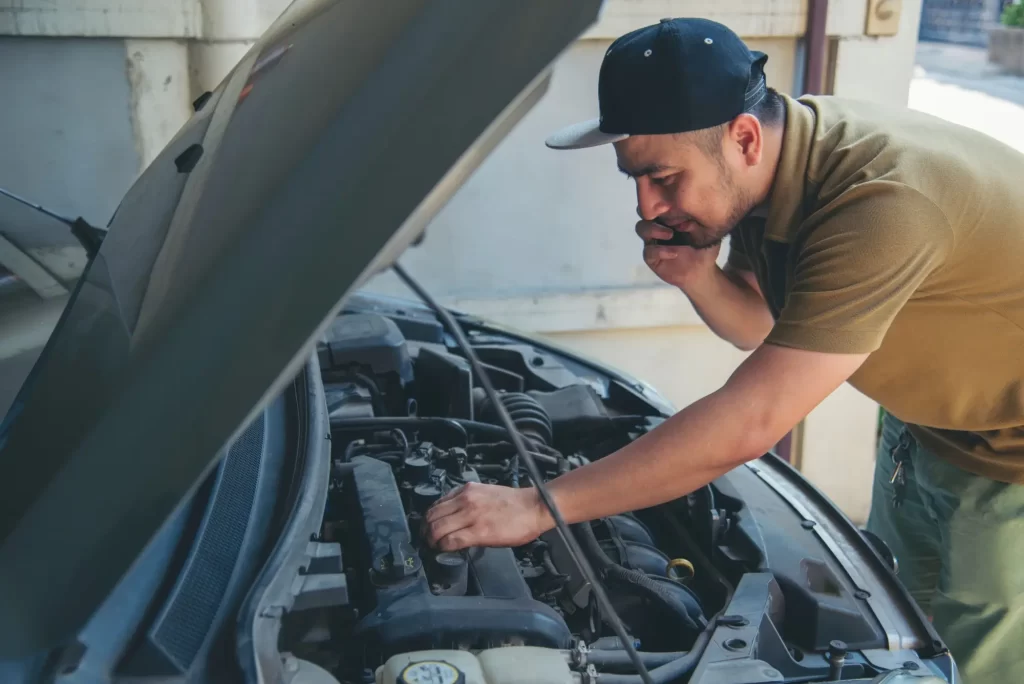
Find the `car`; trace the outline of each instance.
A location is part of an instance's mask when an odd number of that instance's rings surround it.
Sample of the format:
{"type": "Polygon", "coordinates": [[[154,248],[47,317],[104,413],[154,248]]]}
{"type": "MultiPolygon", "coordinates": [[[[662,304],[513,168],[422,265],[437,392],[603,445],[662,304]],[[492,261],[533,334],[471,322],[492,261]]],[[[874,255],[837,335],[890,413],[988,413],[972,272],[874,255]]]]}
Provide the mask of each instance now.
{"type": "Polygon", "coordinates": [[[451,488],[473,480],[523,487],[601,458],[663,422],[675,410],[652,386],[543,340],[423,301],[375,296],[365,286],[416,244],[429,220],[546,88],[551,64],[597,18],[601,2],[394,2],[301,0],[289,7],[216,89],[195,101],[195,114],[126,193],[0,429],[0,678],[4,682],[568,683],[573,682],[954,682],[958,676],[949,650],[898,580],[895,559],[784,461],[770,453],[667,505],[551,531],[521,547],[437,552],[418,533],[425,509],[451,488]]]}

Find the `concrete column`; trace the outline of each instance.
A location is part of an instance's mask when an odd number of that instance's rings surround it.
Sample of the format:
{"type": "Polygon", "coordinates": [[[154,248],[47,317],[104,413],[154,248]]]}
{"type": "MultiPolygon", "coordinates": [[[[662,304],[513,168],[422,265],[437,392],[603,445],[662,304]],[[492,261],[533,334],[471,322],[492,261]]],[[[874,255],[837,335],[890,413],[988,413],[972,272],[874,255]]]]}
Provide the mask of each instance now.
{"type": "Polygon", "coordinates": [[[201,0],[201,36],[210,40],[225,41],[250,41],[262,34],[269,24],[289,3],[285,2],[273,2],[266,0],[201,0]]]}
{"type": "Polygon", "coordinates": [[[262,33],[288,4],[286,0],[203,0],[198,3],[198,22],[194,36],[184,40],[164,39],[126,39],[127,71],[131,93],[130,111],[133,134],[143,170],[149,164],[192,114],[191,102],[203,92],[214,89],[242,58],[262,33]]]}
{"type": "Polygon", "coordinates": [[[204,92],[213,90],[236,65],[251,47],[252,43],[243,41],[217,42],[196,41],[189,44],[188,53],[190,87],[189,96],[193,100],[204,92]]]}
{"type": "Polygon", "coordinates": [[[203,92],[213,89],[234,67],[264,29],[259,3],[255,0],[203,0],[201,7],[201,38],[191,43],[189,49],[191,88],[190,96],[194,98],[203,92]]]}
{"type": "Polygon", "coordinates": [[[146,168],[174,136],[191,114],[188,51],[184,42],[172,40],[125,40],[127,73],[130,91],[129,109],[134,141],[140,160],[140,172],[146,168]]]}
{"type": "Polygon", "coordinates": [[[229,73],[261,35],[290,4],[289,0],[202,0],[201,11],[201,38],[192,42],[189,49],[190,71],[193,98],[206,91],[211,90],[229,73]]]}

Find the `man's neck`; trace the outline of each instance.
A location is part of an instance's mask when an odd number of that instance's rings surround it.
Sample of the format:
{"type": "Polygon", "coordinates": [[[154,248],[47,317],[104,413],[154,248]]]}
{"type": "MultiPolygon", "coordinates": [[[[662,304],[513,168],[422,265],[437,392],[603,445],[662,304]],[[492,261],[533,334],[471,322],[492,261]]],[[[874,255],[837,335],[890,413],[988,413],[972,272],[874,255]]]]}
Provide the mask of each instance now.
{"type": "Polygon", "coordinates": [[[780,161],[785,130],[785,123],[780,123],[775,125],[767,127],[764,131],[765,138],[764,143],[764,157],[765,169],[769,172],[765,181],[764,194],[764,201],[768,201],[780,161]]]}
{"type": "Polygon", "coordinates": [[[755,196],[759,199],[749,215],[763,218],[767,218],[770,205],[771,195],[781,156],[785,127],[784,121],[780,123],[763,128],[763,143],[762,164],[765,172],[755,196]]]}

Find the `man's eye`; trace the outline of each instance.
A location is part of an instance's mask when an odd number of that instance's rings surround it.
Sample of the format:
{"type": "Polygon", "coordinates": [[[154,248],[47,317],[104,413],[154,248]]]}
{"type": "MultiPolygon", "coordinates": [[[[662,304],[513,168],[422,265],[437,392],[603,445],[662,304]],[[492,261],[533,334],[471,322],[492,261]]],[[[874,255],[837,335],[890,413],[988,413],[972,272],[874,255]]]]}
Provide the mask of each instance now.
{"type": "Polygon", "coordinates": [[[651,182],[656,185],[662,186],[667,184],[673,177],[673,175],[667,175],[669,176],[657,177],[651,177],[651,182]]]}

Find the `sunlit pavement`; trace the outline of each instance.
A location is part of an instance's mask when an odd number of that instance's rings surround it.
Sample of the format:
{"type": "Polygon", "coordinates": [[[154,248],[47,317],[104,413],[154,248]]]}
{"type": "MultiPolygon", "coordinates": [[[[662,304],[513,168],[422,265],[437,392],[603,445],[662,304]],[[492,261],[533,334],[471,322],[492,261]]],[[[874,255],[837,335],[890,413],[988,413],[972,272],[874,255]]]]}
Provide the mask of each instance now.
{"type": "Polygon", "coordinates": [[[937,43],[922,43],[918,45],[916,67],[909,94],[908,106],[986,133],[1024,152],[1024,78],[1010,75],[989,64],[984,49],[937,43]]]}

